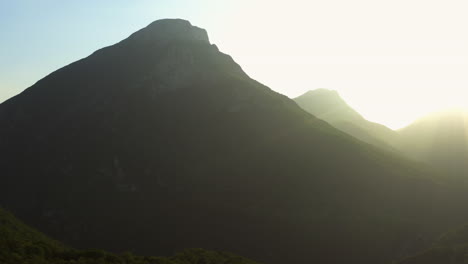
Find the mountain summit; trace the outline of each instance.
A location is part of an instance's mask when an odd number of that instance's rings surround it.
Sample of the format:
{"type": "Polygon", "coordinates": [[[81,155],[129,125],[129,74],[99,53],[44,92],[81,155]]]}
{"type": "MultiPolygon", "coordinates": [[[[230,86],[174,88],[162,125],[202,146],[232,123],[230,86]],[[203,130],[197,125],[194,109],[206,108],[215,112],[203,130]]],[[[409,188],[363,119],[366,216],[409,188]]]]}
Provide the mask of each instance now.
{"type": "Polygon", "coordinates": [[[30,224],[72,246],[109,249],[115,251],[131,250],[148,255],[168,255],[177,250],[197,247],[226,250],[270,264],[289,263],[386,263],[398,256],[413,253],[430,243],[437,230],[445,230],[450,223],[463,216],[459,211],[441,204],[452,198],[452,192],[431,180],[428,172],[407,160],[360,142],[300,109],[295,102],[250,78],[231,58],[209,43],[205,32],[181,20],[157,21],[126,39],[52,73],[17,96],[0,105],[0,203],[30,224]]]}
{"type": "Polygon", "coordinates": [[[206,30],[195,26],[192,26],[190,22],[185,20],[179,19],[164,19],[162,20],[158,20],[152,23],[145,28],[133,34],[130,38],[134,38],[140,41],[144,40],[157,42],[173,40],[181,40],[197,42],[201,42],[206,44],[210,44],[209,38],[206,30]]]}
{"type": "Polygon", "coordinates": [[[321,89],[317,89],[315,90],[311,90],[300,96],[294,100],[305,110],[322,119],[326,121],[331,123],[340,122],[352,122],[357,120],[361,122],[364,118],[357,112],[348,105],[335,90],[321,89]]]}

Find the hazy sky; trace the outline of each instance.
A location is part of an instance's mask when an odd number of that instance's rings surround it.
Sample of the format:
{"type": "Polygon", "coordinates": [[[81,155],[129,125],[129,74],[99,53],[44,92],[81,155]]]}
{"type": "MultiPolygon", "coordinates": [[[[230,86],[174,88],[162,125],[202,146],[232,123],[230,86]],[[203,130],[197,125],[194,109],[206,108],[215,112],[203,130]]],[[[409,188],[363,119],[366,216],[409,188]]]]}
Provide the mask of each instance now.
{"type": "Polygon", "coordinates": [[[90,54],[97,49],[117,42],[153,21],[162,18],[182,18],[190,20],[193,24],[207,29],[211,40],[224,52],[233,56],[249,75],[279,92],[294,98],[310,89],[325,88],[338,90],[348,103],[370,120],[382,123],[393,128],[398,128],[429,112],[451,106],[468,107],[468,35],[466,29],[468,22],[468,1],[436,0],[370,0],[270,1],[240,0],[234,1],[212,0],[183,1],[171,0],[79,0],[0,0],[0,102],[20,92],[54,70],[90,54]]]}

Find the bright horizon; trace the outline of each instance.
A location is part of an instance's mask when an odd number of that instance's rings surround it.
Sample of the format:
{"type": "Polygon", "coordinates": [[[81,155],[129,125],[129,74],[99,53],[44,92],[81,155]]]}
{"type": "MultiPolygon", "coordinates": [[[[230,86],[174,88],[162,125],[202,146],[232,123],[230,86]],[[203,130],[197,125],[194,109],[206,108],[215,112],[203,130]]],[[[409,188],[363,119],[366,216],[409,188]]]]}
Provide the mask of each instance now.
{"type": "Polygon", "coordinates": [[[357,0],[305,1],[292,0],[285,3],[272,3],[268,1],[217,1],[211,0],[189,1],[109,1],[69,1],[47,0],[42,1],[21,0],[0,3],[0,30],[2,37],[0,44],[0,103],[19,93],[50,73],[72,62],[87,56],[97,49],[114,44],[155,20],[166,18],[180,18],[189,20],[192,24],[206,29],[212,42],[224,52],[232,56],[250,76],[278,92],[293,98],[313,89],[324,88],[335,90],[355,109],[368,119],[388,126],[394,129],[400,128],[429,113],[451,107],[468,107],[468,36],[464,34],[468,19],[465,14],[468,7],[467,1],[445,1],[399,0],[390,2],[357,0]]]}

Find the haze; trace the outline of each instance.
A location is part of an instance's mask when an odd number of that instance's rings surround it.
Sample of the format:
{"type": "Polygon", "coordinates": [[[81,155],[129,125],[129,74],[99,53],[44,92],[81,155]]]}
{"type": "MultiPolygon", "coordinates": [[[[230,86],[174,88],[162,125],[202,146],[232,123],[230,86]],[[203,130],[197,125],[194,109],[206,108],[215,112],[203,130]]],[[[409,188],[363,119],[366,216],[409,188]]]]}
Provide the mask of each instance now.
{"type": "Polygon", "coordinates": [[[154,20],[167,17],[176,17],[190,20],[193,24],[207,29],[212,43],[217,44],[220,50],[233,56],[249,75],[283,94],[294,97],[312,89],[325,88],[338,90],[350,105],[370,120],[384,124],[392,128],[399,128],[430,112],[449,107],[468,107],[468,39],[465,28],[468,23],[466,12],[468,5],[466,1],[428,1],[416,0],[394,1],[296,1],[223,1],[206,0],[200,1],[75,1],[26,1],[1,1],[0,6],[0,30],[2,37],[0,44],[0,102],[20,92],[54,70],[88,55],[97,49],[115,43],[154,20]]]}

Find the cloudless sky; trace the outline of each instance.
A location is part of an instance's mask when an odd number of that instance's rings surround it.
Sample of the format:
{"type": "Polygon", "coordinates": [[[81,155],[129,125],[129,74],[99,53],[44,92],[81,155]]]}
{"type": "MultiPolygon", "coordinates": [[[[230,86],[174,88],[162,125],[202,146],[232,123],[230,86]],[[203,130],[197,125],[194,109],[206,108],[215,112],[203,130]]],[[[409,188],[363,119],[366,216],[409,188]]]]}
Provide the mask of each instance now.
{"type": "Polygon", "coordinates": [[[90,54],[95,50],[116,43],[155,20],[165,18],[183,18],[208,31],[212,43],[217,44],[220,50],[231,55],[251,77],[288,96],[295,97],[311,89],[326,88],[338,90],[348,103],[370,120],[382,123],[393,128],[403,127],[424,114],[451,106],[468,107],[468,35],[465,30],[468,23],[468,1],[464,0],[326,0],[315,1],[217,0],[160,0],[156,1],[144,0],[0,0],[0,102],[20,92],[53,71],[90,54]]]}

